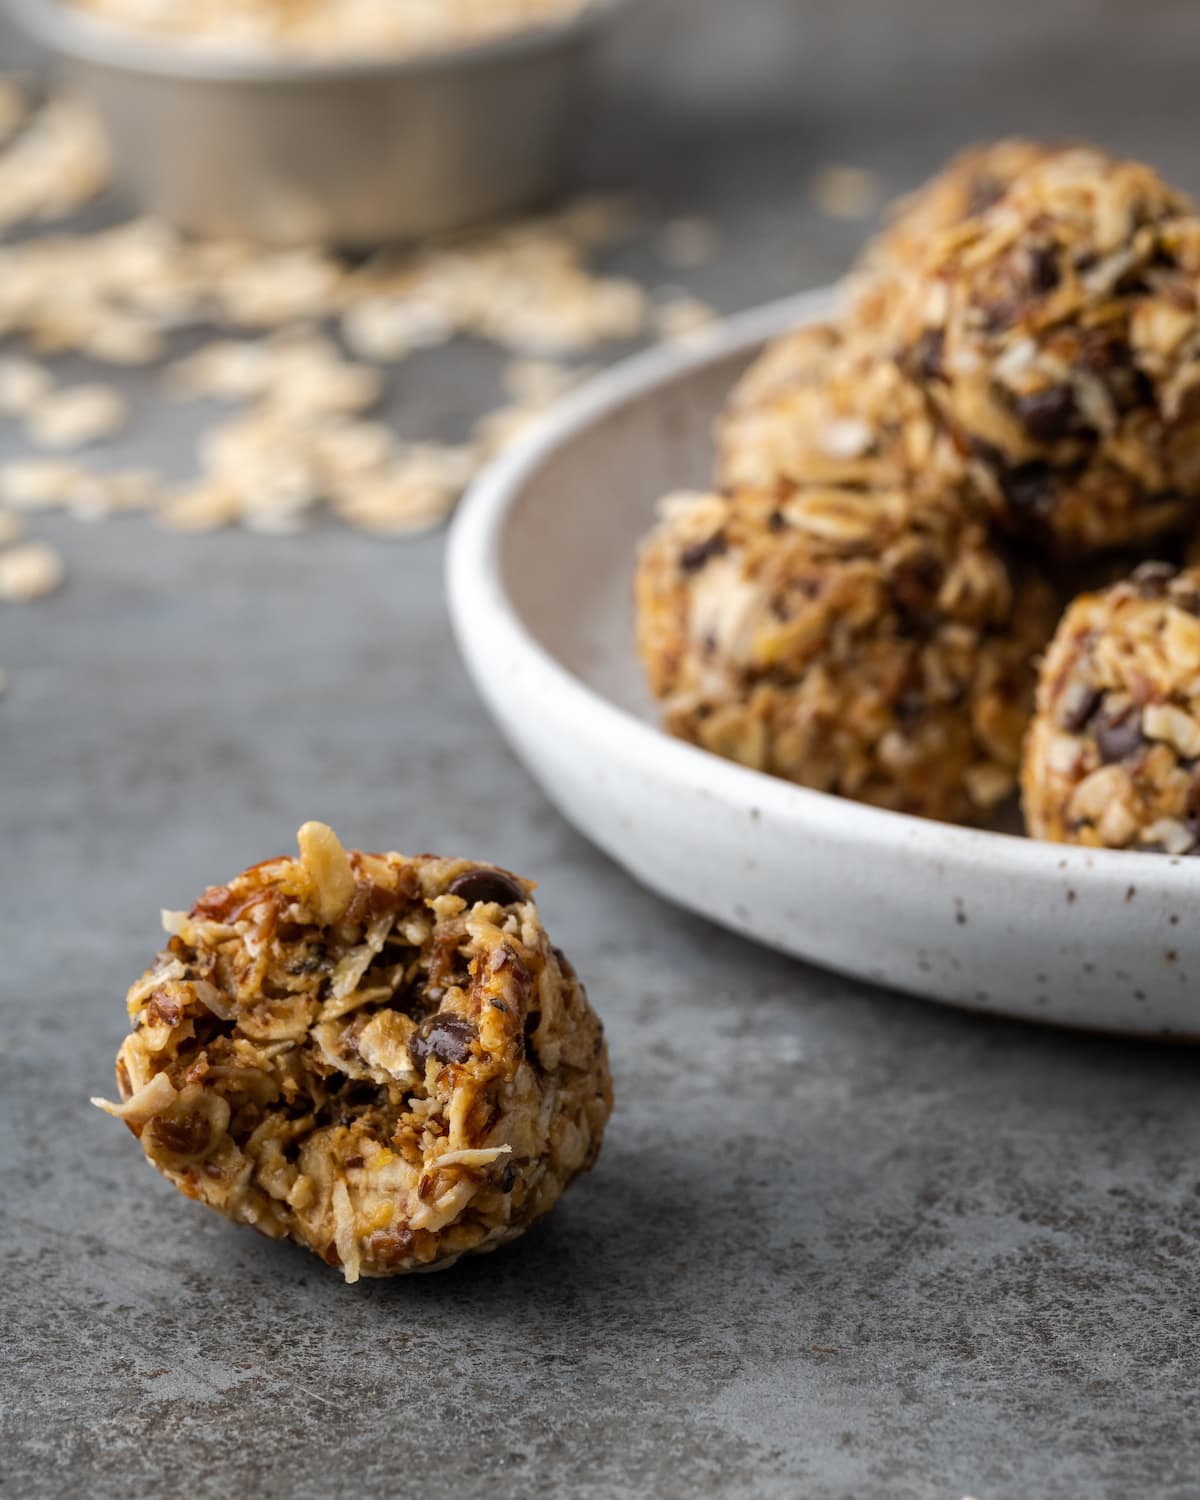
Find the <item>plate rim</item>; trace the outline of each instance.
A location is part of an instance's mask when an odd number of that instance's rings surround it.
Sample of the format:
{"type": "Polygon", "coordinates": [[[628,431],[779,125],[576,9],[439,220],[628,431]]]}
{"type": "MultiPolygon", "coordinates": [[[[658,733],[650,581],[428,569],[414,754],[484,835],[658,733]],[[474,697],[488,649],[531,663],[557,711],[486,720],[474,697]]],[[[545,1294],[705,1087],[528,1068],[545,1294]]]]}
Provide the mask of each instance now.
{"type": "Polygon", "coordinates": [[[456,642],[477,688],[489,664],[502,659],[538,679],[555,695],[556,715],[586,728],[589,740],[607,749],[615,745],[624,758],[655,765],[659,775],[770,818],[814,828],[843,842],[867,846],[907,844],[910,855],[968,871],[983,859],[997,872],[1019,879],[1060,881],[1067,874],[1082,884],[1109,887],[1137,872],[1139,883],[1185,893],[1200,888],[1200,860],[1189,876],[1184,858],[1046,842],[1020,835],[926,819],[805,787],[723,759],[640,719],[604,695],[554,657],[525,624],[502,579],[501,550],[505,525],[530,480],[553,454],[608,415],[693,372],[762,345],[772,337],[827,315],[837,306],[837,285],[816,288],[765,304],[725,319],[681,345],[656,347],[614,364],[560,403],[469,486],[452,523],[446,553],[447,601],[456,642]],[[475,650],[479,639],[487,639],[487,663],[475,650]]]}

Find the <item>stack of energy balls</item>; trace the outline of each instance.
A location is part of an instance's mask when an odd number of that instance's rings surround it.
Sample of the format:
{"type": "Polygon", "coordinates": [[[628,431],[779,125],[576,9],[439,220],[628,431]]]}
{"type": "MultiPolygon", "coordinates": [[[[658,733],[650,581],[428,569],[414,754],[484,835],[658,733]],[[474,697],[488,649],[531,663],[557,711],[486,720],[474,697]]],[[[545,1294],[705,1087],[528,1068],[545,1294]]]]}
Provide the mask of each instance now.
{"type": "Polygon", "coordinates": [[[1009,141],[967,152],[905,205],[858,265],[837,320],[798,329],[768,349],[735,388],[720,424],[715,491],[668,497],[641,553],[636,583],[639,650],[668,728],[683,739],[762,771],[879,806],[951,821],[980,821],[1021,786],[1029,834],[1057,841],[1188,854],[1200,844],[1200,570],[1176,570],[1200,507],[1200,212],[1147,167],[1090,148],[1009,141]]]}

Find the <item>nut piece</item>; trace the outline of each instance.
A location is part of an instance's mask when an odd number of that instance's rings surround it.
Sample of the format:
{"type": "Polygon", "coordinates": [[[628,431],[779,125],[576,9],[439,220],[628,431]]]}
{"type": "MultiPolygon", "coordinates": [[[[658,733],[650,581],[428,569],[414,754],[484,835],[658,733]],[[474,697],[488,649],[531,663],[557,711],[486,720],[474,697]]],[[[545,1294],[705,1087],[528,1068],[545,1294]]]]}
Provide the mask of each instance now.
{"type": "Polygon", "coordinates": [[[95,1102],[127,1125],[152,1163],[184,1193],[274,1238],[289,1237],[341,1269],[347,1281],[444,1266],[512,1240],[551,1209],[567,1185],[595,1161],[612,1102],[603,1031],[573,970],[543,930],[529,883],[471,861],[346,852],[325,825],[308,823],[300,832],[301,859],[271,859],[204,893],[190,911],[163,913],[171,941],[127,996],[133,1028],[117,1056],[119,1103],[95,1102]]]}

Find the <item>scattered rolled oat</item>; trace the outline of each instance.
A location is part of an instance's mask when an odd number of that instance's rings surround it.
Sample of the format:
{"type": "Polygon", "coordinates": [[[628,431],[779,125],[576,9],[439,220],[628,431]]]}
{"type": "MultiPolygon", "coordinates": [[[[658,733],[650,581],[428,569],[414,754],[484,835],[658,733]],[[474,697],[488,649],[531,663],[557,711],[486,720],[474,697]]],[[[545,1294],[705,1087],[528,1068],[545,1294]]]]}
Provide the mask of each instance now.
{"type": "MultiPolygon", "coordinates": [[[[643,289],[627,279],[596,274],[591,255],[629,232],[637,206],[627,197],[578,198],[555,212],[351,265],[321,248],[280,251],[227,241],[192,241],[149,219],[91,232],[48,234],[0,245],[0,338],[12,337],[38,356],[77,353],[109,365],[159,365],[162,385],[176,399],[220,399],[239,408],[210,426],[199,443],[199,474],[181,486],[141,472],[108,473],[51,459],[20,459],[0,467],[0,498],[19,510],[60,508],[89,521],[144,508],[175,530],[203,530],[234,523],[270,533],[297,530],[329,511],[348,524],[386,534],[426,529],[444,519],[481,463],[519,436],[588,371],[559,362],[562,356],[643,335],[652,325],[652,305],[643,289]],[[503,375],[508,403],[485,415],[464,444],[399,443],[386,425],[365,418],[385,389],[379,367],[459,336],[482,338],[514,353],[503,375]],[[165,365],[173,333],[214,324],[222,335],[165,365]]],[[[55,214],[94,192],[105,176],[93,125],[74,105],[53,98],[0,153],[0,223],[55,214]]],[[[59,389],[39,362],[16,352],[0,361],[0,413],[20,417],[37,446],[71,449],[115,433],[129,415],[119,393],[98,384],[59,389]]],[[[704,220],[668,225],[667,238],[684,260],[707,252],[711,238],[704,220]]],[[[682,296],[665,314],[664,332],[684,332],[709,316],[682,296]]],[[[0,89],[0,129],[8,96],[0,89]]]]}
{"type": "Polygon", "coordinates": [[[659,253],[666,264],[677,269],[693,269],[706,264],[713,259],[719,247],[719,230],[712,221],[701,218],[680,218],[669,221],[659,235],[659,253]]]}
{"type": "Polygon", "coordinates": [[[240,513],[238,497],[218,482],[210,479],[200,481],[175,491],[153,513],[156,522],[168,529],[188,533],[200,533],[223,529],[237,520],[240,513]]]}
{"type": "Polygon", "coordinates": [[[159,476],[151,471],[138,469],[82,474],[79,484],[68,497],[66,505],[71,515],[81,520],[96,521],[123,514],[152,510],[160,504],[166,493],[165,485],[159,476]]]}
{"type": "Polygon", "coordinates": [[[685,295],[676,294],[661,303],[655,310],[655,327],[659,337],[669,342],[685,342],[709,329],[716,323],[718,315],[712,307],[698,299],[685,295]]]}
{"type": "Polygon", "coordinates": [[[246,328],[270,328],[309,318],[333,306],[343,274],[340,264],[331,254],[314,248],[266,252],[231,267],[214,282],[215,310],[218,318],[246,328]]]}
{"type": "Polygon", "coordinates": [[[821,169],[814,177],[810,185],[810,196],[818,211],[826,217],[838,220],[863,220],[871,217],[879,207],[882,199],[882,184],[875,173],[861,167],[843,164],[829,164],[821,169]]]}
{"type": "Polygon", "coordinates": [[[513,403],[487,413],[474,425],[473,438],[484,458],[492,458],[529,434],[544,417],[546,409],[542,404],[513,403]]]}
{"type": "Polygon", "coordinates": [[[0,146],[4,145],[16,132],[26,118],[29,107],[29,100],[26,86],[17,78],[0,76],[0,146]]]}
{"type": "Polygon", "coordinates": [[[25,542],[0,551],[0,600],[7,602],[30,602],[51,594],[59,588],[66,573],[62,560],[56,549],[42,542],[25,542]]]}
{"type": "Polygon", "coordinates": [[[630,280],[595,275],[587,265],[587,253],[595,244],[605,218],[594,203],[589,215],[572,216],[571,207],[543,219],[508,225],[405,256],[381,255],[347,278],[342,330],[352,351],[373,360],[403,358],[423,341],[441,341],[449,334],[473,335],[520,352],[568,353],[638,336],[647,326],[648,302],[644,291],[630,280]]]}
{"type": "Polygon", "coordinates": [[[333,496],[333,512],[349,524],[364,531],[394,535],[418,534],[435,528],[447,517],[476,470],[478,459],[474,448],[428,444],[414,444],[401,451],[387,468],[364,477],[333,496]]]}
{"type": "Polygon", "coordinates": [[[51,390],[54,383],[50,372],[32,360],[15,356],[0,359],[0,413],[11,416],[26,416],[51,390]]]}
{"type": "Polygon", "coordinates": [[[27,432],[39,447],[55,449],[74,449],[86,446],[118,432],[128,421],[128,405],[120,393],[109,387],[97,385],[82,385],[53,391],[31,406],[26,417],[27,432]]]}
{"type": "Polygon", "coordinates": [[[257,399],[268,387],[274,366],[274,351],[265,341],[221,340],[206,344],[192,354],[170,366],[166,372],[166,384],[169,393],[179,399],[213,398],[238,401],[257,399]]]}
{"type": "Polygon", "coordinates": [[[96,196],[108,181],[109,159],[103,135],[91,112],[68,98],[53,98],[20,129],[0,156],[0,228],[26,220],[51,220],[74,212],[96,196]]]}
{"type": "Polygon", "coordinates": [[[544,406],[558,400],[593,372],[586,368],[565,366],[551,361],[528,359],[515,359],[506,364],[503,374],[504,390],[515,402],[528,406],[544,406]]]}
{"type": "Polygon", "coordinates": [[[88,476],[85,470],[67,461],[42,458],[18,459],[0,466],[0,498],[14,509],[25,511],[56,509],[68,505],[88,476]]]}

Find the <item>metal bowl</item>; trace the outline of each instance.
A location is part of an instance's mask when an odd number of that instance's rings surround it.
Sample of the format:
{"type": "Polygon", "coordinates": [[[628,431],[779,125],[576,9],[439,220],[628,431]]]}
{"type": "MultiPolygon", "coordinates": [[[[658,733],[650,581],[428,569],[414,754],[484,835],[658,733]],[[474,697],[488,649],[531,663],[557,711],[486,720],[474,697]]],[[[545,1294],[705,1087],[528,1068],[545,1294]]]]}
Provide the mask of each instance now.
{"type": "Polygon", "coordinates": [[[287,244],[318,242],[358,249],[450,231],[535,203],[562,186],[580,110],[585,68],[595,36],[623,0],[595,0],[582,13],[560,24],[515,33],[485,44],[399,58],[318,59],[221,54],[119,28],[52,0],[0,0],[19,25],[56,58],[72,89],[96,108],[112,141],[118,183],[146,210],[190,232],[287,244]]]}

